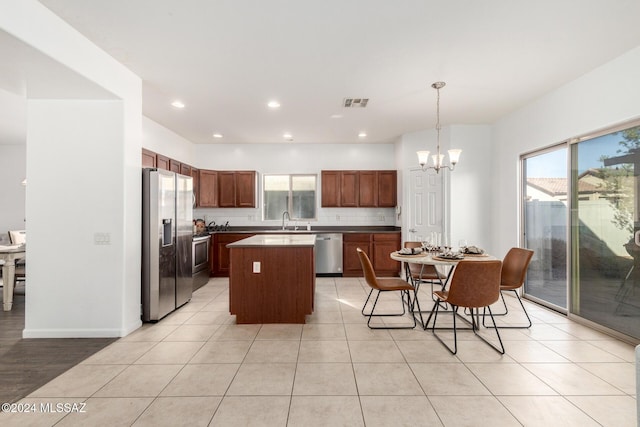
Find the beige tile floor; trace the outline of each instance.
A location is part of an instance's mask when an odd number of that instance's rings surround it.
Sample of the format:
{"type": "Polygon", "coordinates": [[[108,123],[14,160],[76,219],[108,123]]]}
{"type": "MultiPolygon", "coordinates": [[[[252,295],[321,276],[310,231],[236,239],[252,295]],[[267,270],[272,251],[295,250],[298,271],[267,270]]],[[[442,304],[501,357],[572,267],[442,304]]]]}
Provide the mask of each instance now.
{"type": "MultiPolygon", "coordinates": [[[[307,318],[307,324],[236,325],[228,310],[228,280],[214,279],[195,293],[190,303],[156,324],[148,324],[77,365],[21,401],[22,409],[36,412],[0,413],[1,426],[306,426],[581,426],[636,426],[634,347],[532,304],[526,304],[535,324],[530,330],[501,330],[507,354],[501,356],[468,331],[460,333],[458,355],[452,355],[426,330],[370,331],[359,311],[366,295],[365,282],[356,278],[318,278],[316,293],[316,312],[307,318]]],[[[508,298],[512,311],[499,321],[515,323],[522,321],[513,298],[508,298]]],[[[429,294],[421,295],[423,309],[431,307],[429,294]]],[[[386,320],[392,323],[409,322],[406,317],[386,320]]],[[[445,312],[437,322],[451,322],[445,312]]],[[[382,301],[386,308],[397,301],[382,301]]]]}

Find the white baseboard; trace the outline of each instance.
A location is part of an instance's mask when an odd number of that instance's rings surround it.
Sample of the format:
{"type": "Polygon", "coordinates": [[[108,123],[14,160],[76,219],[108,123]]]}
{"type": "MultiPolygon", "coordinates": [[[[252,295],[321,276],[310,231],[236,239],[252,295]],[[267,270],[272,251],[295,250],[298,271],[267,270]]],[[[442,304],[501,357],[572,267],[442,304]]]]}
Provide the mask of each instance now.
{"type": "Polygon", "coordinates": [[[119,329],[28,329],[24,328],[22,335],[23,338],[118,338],[122,336],[123,331],[119,329]]]}

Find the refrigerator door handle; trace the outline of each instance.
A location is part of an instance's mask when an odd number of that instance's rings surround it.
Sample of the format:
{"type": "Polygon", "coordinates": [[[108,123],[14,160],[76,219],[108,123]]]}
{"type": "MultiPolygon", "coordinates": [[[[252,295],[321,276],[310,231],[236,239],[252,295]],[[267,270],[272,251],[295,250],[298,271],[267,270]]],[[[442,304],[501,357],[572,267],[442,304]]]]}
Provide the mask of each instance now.
{"type": "Polygon", "coordinates": [[[171,246],[173,243],[173,222],[171,218],[166,219],[162,219],[162,246],[165,247],[171,246]]]}

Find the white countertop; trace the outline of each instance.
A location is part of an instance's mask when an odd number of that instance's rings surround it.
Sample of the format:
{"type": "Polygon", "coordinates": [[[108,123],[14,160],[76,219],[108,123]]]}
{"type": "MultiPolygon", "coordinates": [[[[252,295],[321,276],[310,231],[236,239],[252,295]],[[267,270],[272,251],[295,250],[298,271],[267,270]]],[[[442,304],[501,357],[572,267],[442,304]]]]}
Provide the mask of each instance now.
{"type": "Polygon", "coordinates": [[[315,235],[305,234],[259,234],[225,245],[229,248],[238,247],[306,247],[315,245],[315,235]]]}

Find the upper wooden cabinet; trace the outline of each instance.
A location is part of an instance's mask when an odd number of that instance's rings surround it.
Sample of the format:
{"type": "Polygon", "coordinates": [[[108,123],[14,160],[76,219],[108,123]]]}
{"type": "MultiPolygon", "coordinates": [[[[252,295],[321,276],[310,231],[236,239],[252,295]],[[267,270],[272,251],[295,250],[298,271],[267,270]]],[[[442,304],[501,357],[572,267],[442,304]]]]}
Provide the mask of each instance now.
{"type": "Polygon", "coordinates": [[[236,190],[235,173],[231,171],[222,171],[218,173],[218,207],[236,207],[236,190]]]}
{"type": "Polygon", "coordinates": [[[256,171],[222,171],[200,170],[199,197],[200,198],[198,206],[203,207],[241,207],[256,208],[256,171]]]}
{"type": "Polygon", "coordinates": [[[198,201],[197,207],[218,207],[218,172],[209,170],[199,170],[198,201]]]}
{"type": "Polygon", "coordinates": [[[236,207],[243,207],[256,208],[256,171],[237,171],[235,174],[236,198],[236,207]]]}
{"type": "Polygon", "coordinates": [[[359,171],[359,180],[358,193],[359,197],[358,202],[358,206],[363,207],[376,207],[378,204],[378,190],[377,171],[359,171]]]}
{"type": "Polygon", "coordinates": [[[340,181],[340,206],[345,207],[357,207],[359,204],[359,175],[358,171],[342,171],[340,181]]]}
{"type": "Polygon", "coordinates": [[[153,168],[157,167],[157,157],[156,153],[149,150],[143,148],[142,151],[142,167],[149,168],[153,168]]]}
{"type": "Polygon", "coordinates": [[[180,165],[180,171],[179,173],[186,176],[191,176],[191,173],[192,167],[186,164],[182,163],[180,165]]]}
{"type": "Polygon", "coordinates": [[[156,167],[159,169],[167,170],[171,170],[170,167],[170,160],[168,157],[158,154],[157,153],[156,167]]]}
{"type": "Polygon", "coordinates": [[[181,169],[182,163],[177,161],[173,159],[169,159],[169,170],[176,173],[181,173],[181,169]]]}
{"type": "Polygon", "coordinates": [[[322,198],[321,203],[322,207],[394,207],[397,203],[397,173],[394,169],[386,171],[322,171],[322,198]]]}
{"type": "Polygon", "coordinates": [[[340,171],[321,171],[321,207],[336,207],[340,206],[340,171]]]}
{"type": "Polygon", "coordinates": [[[377,179],[377,207],[395,207],[397,204],[397,173],[394,169],[393,171],[376,171],[377,179]]]}

